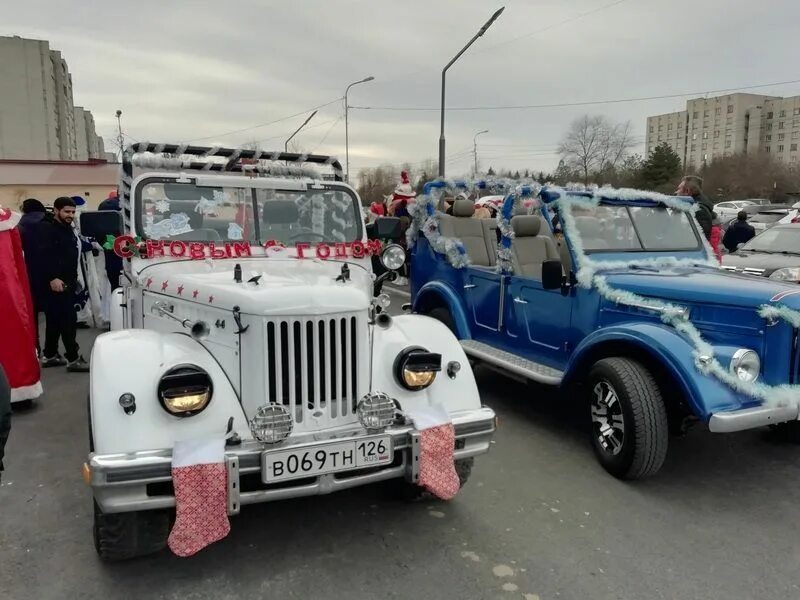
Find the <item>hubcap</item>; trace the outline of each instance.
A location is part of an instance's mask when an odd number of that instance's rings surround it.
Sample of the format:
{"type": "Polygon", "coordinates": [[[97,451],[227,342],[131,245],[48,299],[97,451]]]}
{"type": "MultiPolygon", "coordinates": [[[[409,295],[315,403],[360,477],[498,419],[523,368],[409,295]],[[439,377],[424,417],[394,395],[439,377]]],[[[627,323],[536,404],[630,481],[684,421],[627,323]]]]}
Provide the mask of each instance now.
{"type": "Polygon", "coordinates": [[[594,434],[602,449],[611,456],[616,455],[622,450],[625,430],[622,408],[617,393],[611,384],[606,381],[601,381],[596,384],[593,390],[591,404],[591,414],[594,434]]]}

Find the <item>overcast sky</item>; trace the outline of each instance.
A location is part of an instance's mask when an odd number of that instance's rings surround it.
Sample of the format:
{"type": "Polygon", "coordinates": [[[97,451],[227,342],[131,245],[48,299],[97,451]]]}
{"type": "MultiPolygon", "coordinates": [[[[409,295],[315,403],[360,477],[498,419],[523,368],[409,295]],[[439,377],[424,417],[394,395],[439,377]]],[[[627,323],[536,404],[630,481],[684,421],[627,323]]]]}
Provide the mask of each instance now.
{"type": "MultiPolygon", "coordinates": [[[[132,140],[238,144],[258,142],[263,149],[282,148],[285,139],[306,117],[299,116],[270,125],[254,127],[341,98],[347,84],[372,74],[376,80],[350,89],[350,106],[439,107],[441,69],[499,6],[507,6],[499,21],[448,71],[448,107],[549,104],[687,93],[800,79],[798,60],[800,4],[797,0],[765,0],[756,3],[727,0],[471,0],[294,0],[93,1],[25,0],[4,11],[0,34],[46,39],[65,56],[73,77],[75,103],[91,110],[109,149],[116,132],[115,109],[123,110],[123,129],[132,140]]],[[[473,133],[487,128],[490,132],[479,137],[479,156],[483,167],[550,170],[557,164],[556,146],[571,120],[587,112],[604,114],[616,120],[631,120],[642,150],[647,116],[684,109],[686,97],[590,106],[507,110],[447,111],[447,175],[465,174],[471,166],[473,133]]],[[[438,156],[439,111],[350,110],[350,171],[383,163],[417,163],[438,156]]],[[[301,150],[345,156],[343,101],[325,105],[297,138],[301,150]]],[[[751,90],[754,94],[800,95],[800,83],[751,90]]]]}

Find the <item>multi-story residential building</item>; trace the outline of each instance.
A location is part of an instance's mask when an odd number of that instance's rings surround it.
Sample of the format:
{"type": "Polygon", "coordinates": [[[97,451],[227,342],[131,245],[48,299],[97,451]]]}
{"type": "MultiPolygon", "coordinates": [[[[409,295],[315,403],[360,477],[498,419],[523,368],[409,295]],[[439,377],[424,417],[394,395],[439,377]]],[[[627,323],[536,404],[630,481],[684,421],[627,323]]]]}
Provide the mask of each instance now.
{"type": "Polygon", "coordinates": [[[102,139],[97,136],[91,113],[73,105],[72,77],[60,52],[51,50],[47,41],[25,39],[16,37],[0,37],[0,159],[45,160],[81,160],[105,158],[102,139]]]}
{"type": "Polygon", "coordinates": [[[771,153],[778,160],[789,162],[798,162],[800,138],[800,96],[785,98],[752,94],[737,93],[729,95],[688,100],[684,111],[655,116],[647,118],[646,149],[648,155],[659,143],[667,142],[681,158],[686,171],[695,171],[716,158],[732,155],[736,153],[771,153]]]}

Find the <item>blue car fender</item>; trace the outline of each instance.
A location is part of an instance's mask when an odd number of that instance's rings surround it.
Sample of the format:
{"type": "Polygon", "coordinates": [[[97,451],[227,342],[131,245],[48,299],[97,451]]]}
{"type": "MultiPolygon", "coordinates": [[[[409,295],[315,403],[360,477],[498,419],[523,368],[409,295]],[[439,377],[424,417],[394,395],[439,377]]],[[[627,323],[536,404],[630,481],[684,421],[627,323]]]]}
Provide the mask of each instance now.
{"type": "Polygon", "coordinates": [[[413,311],[424,314],[429,312],[431,308],[438,306],[446,308],[452,317],[458,339],[471,339],[469,323],[465,309],[461,299],[454,289],[449,284],[439,281],[430,281],[422,286],[414,297],[412,305],[413,311]]]}
{"type": "Polygon", "coordinates": [[[583,339],[570,358],[565,371],[564,384],[583,378],[598,356],[614,356],[613,352],[606,354],[603,349],[624,344],[635,350],[634,358],[639,353],[646,354],[660,362],[682,393],[690,409],[697,417],[706,423],[713,413],[725,410],[734,410],[759,403],[753,399],[743,396],[712,376],[701,373],[696,367],[694,359],[694,348],[681,334],[666,326],[652,323],[640,322],[598,329],[583,339]]]}

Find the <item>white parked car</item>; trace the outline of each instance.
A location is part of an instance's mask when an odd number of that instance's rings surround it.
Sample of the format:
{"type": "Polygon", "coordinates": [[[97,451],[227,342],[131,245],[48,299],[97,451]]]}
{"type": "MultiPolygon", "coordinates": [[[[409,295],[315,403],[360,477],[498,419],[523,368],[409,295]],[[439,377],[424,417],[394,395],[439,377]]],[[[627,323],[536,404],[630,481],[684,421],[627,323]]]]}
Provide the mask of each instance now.
{"type": "Polygon", "coordinates": [[[739,211],[746,206],[751,206],[757,204],[757,203],[751,200],[739,200],[737,201],[725,201],[714,205],[714,210],[721,221],[724,221],[736,218],[739,211]]]}
{"type": "Polygon", "coordinates": [[[786,215],[781,220],[780,218],[779,224],[785,224],[800,223],[800,201],[791,206],[791,208],[786,215]]]}
{"type": "MultiPolygon", "coordinates": [[[[112,299],[111,331],[96,338],[92,354],[89,405],[91,450],[83,472],[94,493],[94,540],[100,557],[115,561],[163,549],[175,501],[171,471],[172,450],[176,442],[225,435],[229,515],[238,513],[242,505],[328,493],[390,479],[411,490],[419,490],[419,433],[409,415],[440,404],[455,427],[454,463],[462,485],[467,480],[474,456],[487,452],[496,426],[493,410],[482,406],[468,359],[454,335],[440,322],[421,315],[388,316],[388,296],[380,294],[381,278],[390,278],[406,259],[402,247],[367,239],[357,192],[342,181],[339,161],[323,156],[137,143],[124,153],[120,191],[123,214],[108,211],[82,214],[82,232],[101,239],[115,235],[114,249],[124,257],[123,285],[112,299]],[[336,177],[327,180],[303,167],[299,161],[331,167],[336,177]],[[388,273],[376,279],[370,263],[378,253],[388,273]]],[[[375,222],[376,239],[399,235],[400,220],[389,218],[375,222]]]]}

